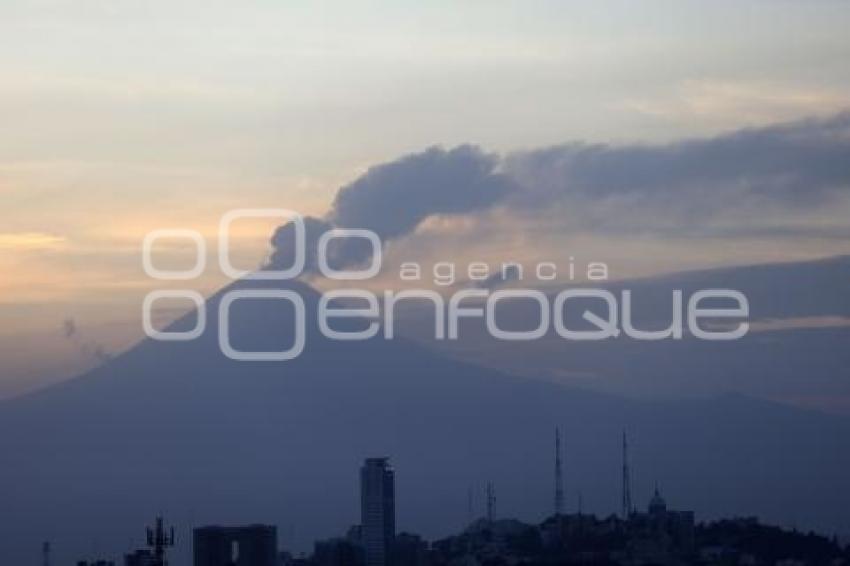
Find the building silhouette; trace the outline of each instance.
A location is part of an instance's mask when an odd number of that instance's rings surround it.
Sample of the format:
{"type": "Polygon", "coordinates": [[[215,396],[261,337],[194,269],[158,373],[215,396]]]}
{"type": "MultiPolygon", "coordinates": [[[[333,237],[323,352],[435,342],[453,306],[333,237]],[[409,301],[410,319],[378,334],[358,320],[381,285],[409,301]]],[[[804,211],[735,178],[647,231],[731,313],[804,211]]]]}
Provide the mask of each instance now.
{"type": "Polygon", "coordinates": [[[628,523],[629,531],[629,541],[628,550],[633,562],[659,564],[691,560],[695,545],[695,520],[693,511],[675,511],[669,509],[657,486],[645,513],[633,513],[628,523]]]}
{"type": "Polygon", "coordinates": [[[366,566],[388,566],[391,562],[391,552],[395,535],[395,504],[394,473],[387,458],[367,458],[360,470],[361,498],[361,534],[366,566]]]}
{"type": "Polygon", "coordinates": [[[411,533],[401,532],[395,538],[392,547],[392,563],[399,566],[429,566],[429,544],[419,536],[411,533]]]}
{"type": "Polygon", "coordinates": [[[209,526],[195,529],[193,536],[193,548],[194,566],[277,566],[277,527],[265,525],[251,525],[235,527],[209,526]]]}
{"type": "Polygon", "coordinates": [[[312,561],[315,566],[362,566],[363,562],[363,554],[361,546],[355,541],[352,541],[346,538],[339,537],[315,542],[312,561]]]}
{"type": "Polygon", "coordinates": [[[149,549],[139,549],[129,554],[125,554],[124,559],[124,566],[158,566],[157,560],[154,554],[149,549]]]}
{"type": "MultiPolygon", "coordinates": [[[[538,525],[514,519],[495,517],[495,493],[492,482],[487,482],[487,516],[469,524],[461,533],[430,543],[413,533],[396,533],[394,471],[387,458],[367,458],[360,468],[361,524],[352,526],[345,535],[317,541],[311,556],[278,552],[276,527],[264,525],[230,527],[210,526],[194,529],[194,566],[498,566],[522,564],[529,566],[743,566],[788,565],[850,566],[850,545],[842,545],[837,539],[760,524],[756,518],[739,518],[696,524],[693,511],[670,510],[658,486],[643,511],[632,505],[627,442],[623,434],[623,516],[613,514],[601,518],[583,512],[579,501],[578,513],[562,513],[560,434],[556,429],[555,448],[555,513],[538,525]]],[[[148,529],[147,547],[124,556],[124,566],[167,566],[165,551],[175,543],[173,529],[166,531],[159,517],[154,528],[148,529]]],[[[111,560],[79,561],[76,566],[116,566],[111,560]]],[[[43,566],[49,566],[50,546],[42,545],[43,566]]]]}

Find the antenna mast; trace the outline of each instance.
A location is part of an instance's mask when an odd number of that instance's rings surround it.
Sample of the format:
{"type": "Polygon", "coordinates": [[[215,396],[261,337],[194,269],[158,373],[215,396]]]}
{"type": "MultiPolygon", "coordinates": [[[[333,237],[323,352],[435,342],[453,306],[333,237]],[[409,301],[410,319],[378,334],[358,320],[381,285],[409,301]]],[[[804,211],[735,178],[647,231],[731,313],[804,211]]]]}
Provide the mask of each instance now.
{"type": "Polygon", "coordinates": [[[557,517],[563,514],[564,506],[563,478],[562,473],[561,448],[560,435],[559,430],[556,426],[555,433],[555,475],[554,479],[555,483],[554,500],[554,512],[557,517]]]}
{"type": "Polygon", "coordinates": [[[495,492],[492,482],[488,482],[486,490],[487,508],[487,518],[488,522],[492,523],[494,519],[496,499],[495,492]]]}
{"type": "Polygon", "coordinates": [[[167,561],[165,557],[165,552],[168,547],[173,547],[175,542],[174,529],[172,526],[167,534],[163,526],[163,519],[161,516],[156,518],[154,529],[147,527],[147,545],[154,549],[154,561],[153,566],[167,566],[167,561]]]}
{"type": "Polygon", "coordinates": [[[626,433],[624,430],[622,438],[622,459],[623,463],[622,472],[622,513],[624,521],[628,519],[632,511],[632,507],[630,487],[630,473],[628,461],[628,447],[626,433]]]}

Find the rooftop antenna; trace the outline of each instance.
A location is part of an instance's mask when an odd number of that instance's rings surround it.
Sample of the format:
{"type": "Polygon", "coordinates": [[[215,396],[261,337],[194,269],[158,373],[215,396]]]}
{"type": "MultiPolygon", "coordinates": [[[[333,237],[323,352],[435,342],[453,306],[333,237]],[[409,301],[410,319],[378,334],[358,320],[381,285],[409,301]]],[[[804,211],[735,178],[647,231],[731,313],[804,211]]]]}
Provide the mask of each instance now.
{"type": "Polygon", "coordinates": [[[167,534],[163,526],[163,518],[160,516],[156,518],[154,529],[147,527],[147,545],[154,549],[154,557],[153,566],[167,566],[167,561],[165,557],[165,552],[168,547],[173,547],[175,542],[174,529],[172,526],[167,534]]]}
{"type": "Polygon", "coordinates": [[[562,473],[561,448],[560,435],[559,429],[556,426],[555,431],[555,475],[554,479],[555,483],[554,500],[554,511],[556,516],[563,515],[564,505],[563,478],[562,473]]]}
{"type": "Polygon", "coordinates": [[[628,446],[626,432],[623,430],[622,443],[622,513],[624,521],[628,519],[632,511],[632,507],[630,485],[630,473],[628,461],[628,446]]]}
{"type": "Polygon", "coordinates": [[[42,545],[43,566],[50,566],[50,560],[51,546],[49,541],[45,541],[42,545]]]}
{"type": "Polygon", "coordinates": [[[495,492],[492,482],[488,482],[486,490],[487,508],[487,518],[488,522],[492,523],[494,519],[496,499],[495,492]]]}
{"type": "Polygon", "coordinates": [[[468,524],[472,524],[474,520],[473,492],[473,488],[471,484],[469,484],[467,492],[467,506],[468,524]]]}

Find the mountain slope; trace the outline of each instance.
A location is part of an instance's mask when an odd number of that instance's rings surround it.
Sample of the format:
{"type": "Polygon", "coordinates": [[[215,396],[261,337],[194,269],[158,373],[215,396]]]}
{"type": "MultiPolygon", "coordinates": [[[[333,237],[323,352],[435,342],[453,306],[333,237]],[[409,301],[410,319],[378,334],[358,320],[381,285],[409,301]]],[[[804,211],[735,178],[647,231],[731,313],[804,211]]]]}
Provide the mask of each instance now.
{"type": "MultiPolygon", "coordinates": [[[[604,514],[615,511],[619,496],[619,446],[621,429],[628,428],[633,439],[636,501],[641,504],[657,479],[674,508],[694,508],[700,516],[756,513],[770,520],[829,530],[850,531],[848,475],[850,468],[850,424],[845,420],[738,397],[671,403],[638,402],[506,375],[444,358],[406,341],[331,342],[320,337],[311,318],[319,295],[301,283],[237,282],[234,288],[285,287],[306,298],[308,318],[307,348],[300,358],[286,363],[239,363],[227,359],[218,351],[216,315],[221,293],[207,301],[208,327],[202,338],[190,343],[145,342],[90,374],[40,392],[0,404],[0,451],[6,460],[0,472],[0,563],[30,562],[44,539],[52,540],[59,560],[69,561],[96,553],[114,555],[141,541],[142,525],[160,511],[179,526],[177,556],[188,563],[189,527],[207,523],[269,522],[279,525],[282,545],[306,550],[313,539],[338,533],[358,520],[357,466],[366,455],[390,455],[397,469],[398,526],[432,536],[448,534],[466,521],[466,489],[493,480],[499,496],[498,514],[537,518],[551,510],[553,426],[564,427],[568,501],[582,491],[586,509],[604,514]]],[[[235,307],[231,330],[238,347],[273,348],[288,338],[292,314],[278,304],[252,300],[235,307]]],[[[175,328],[193,325],[194,313],[175,324],[175,328]]]]}
{"type": "MultiPolygon", "coordinates": [[[[633,298],[631,309],[635,326],[640,329],[668,328],[672,321],[672,290],[682,290],[685,300],[700,289],[735,289],[747,296],[750,310],[751,331],[740,340],[725,342],[699,341],[686,333],[682,340],[638,341],[626,336],[604,341],[578,343],[563,340],[552,331],[545,339],[511,344],[509,349],[486,333],[480,321],[472,320],[461,326],[462,341],[433,341],[433,315],[420,306],[408,307],[404,329],[412,337],[457,358],[521,375],[540,377],[610,393],[646,398],[719,395],[730,391],[805,406],[817,407],[850,415],[850,382],[847,369],[850,365],[850,350],[846,346],[850,337],[850,256],[838,256],[813,261],[743,266],[677,273],[660,277],[605,283],[604,287],[620,298],[622,290],[630,290],[633,298]]],[[[540,318],[535,305],[529,301],[505,301],[499,308],[499,321],[504,327],[533,328],[540,318]]],[[[567,325],[575,328],[581,309],[574,308],[567,325]]],[[[598,310],[600,316],[608,316],[598,302],[581,306],[598,310]]]]}

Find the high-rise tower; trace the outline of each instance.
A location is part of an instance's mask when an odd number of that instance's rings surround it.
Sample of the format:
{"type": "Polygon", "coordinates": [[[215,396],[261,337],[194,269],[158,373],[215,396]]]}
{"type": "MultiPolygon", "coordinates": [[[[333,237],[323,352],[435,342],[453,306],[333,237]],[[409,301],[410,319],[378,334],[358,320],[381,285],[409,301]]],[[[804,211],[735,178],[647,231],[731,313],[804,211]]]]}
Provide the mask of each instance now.
{"type": "Polygon", "coordinates": [[[624,430],[622,438],[622,513],[623,519],[627,519],[630,517],[632,510],[632,506],[630,488],[630,473],[628,461],[628,447],[626,433],[624,430]]]}
{"type": "Polygon", "coordinates": [[[394,473],[387,458],[367,458],[360,470],[361,492],[361,515],[362,537],[365,554],[366,566],[388,566],[391,561],[391,550],[395,534],[394,473]]]}
{"type": "Polygon", "coordinates": [[[556,426],[555,433],[555,475],[554,479],[555,483],[554,496],[554,512],[556,516],[562,515],[564,508],[563,478],[562,473],[561,448],[560,435],[559,430],[556,426]]]}
{"type": "Polygon", "coordinates": [[[153,549],[154,566],[167,566],[166,553],[166,549],[174,546],[175,542],[174,529],[172,526],[168,532],[166,531],[163,524],[163,519],[161,516],[156,518],[154,528],[147,528],[147,545],[153,549]]]}
{"type": "Polygon", "coordinates": [[[492,523],[495,518],[495,513],[496,499],[495,490],[492,482],[488,482],[486,488],[487,516],[488,522],[492,523]]]}

